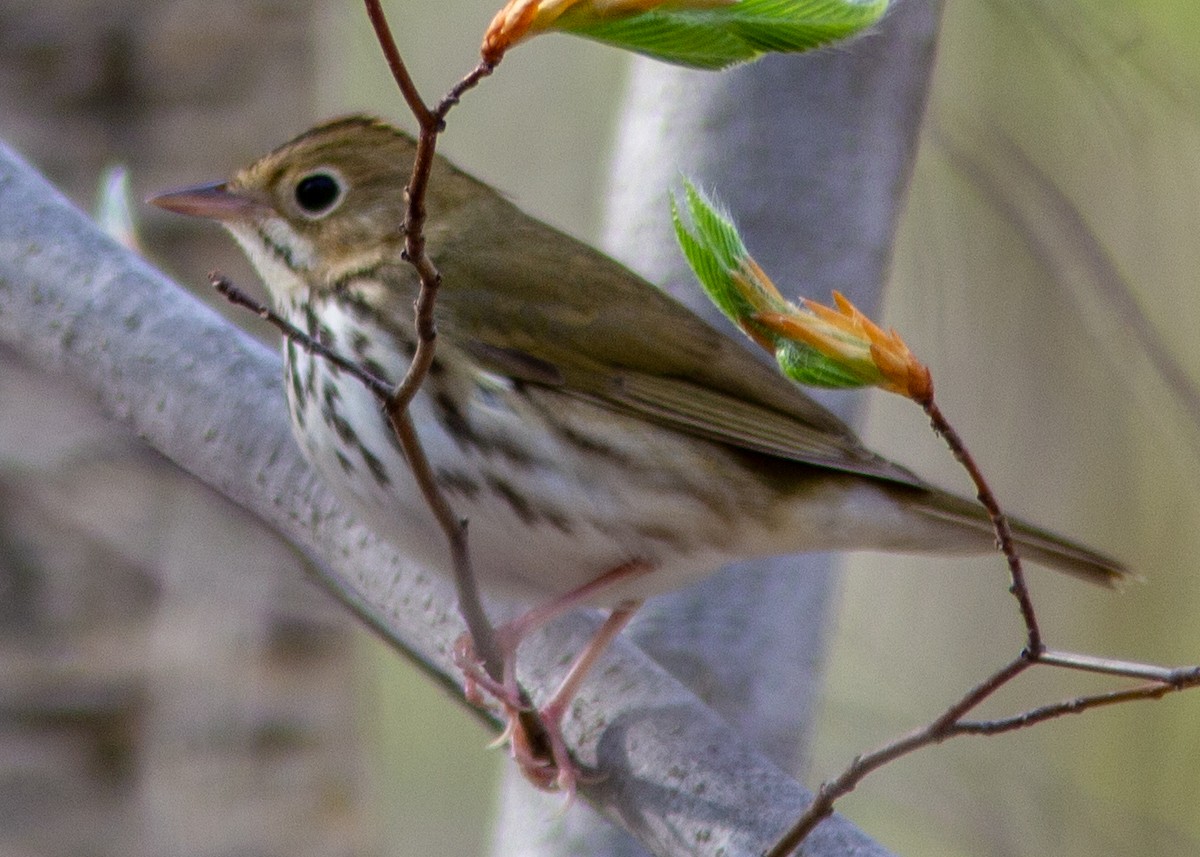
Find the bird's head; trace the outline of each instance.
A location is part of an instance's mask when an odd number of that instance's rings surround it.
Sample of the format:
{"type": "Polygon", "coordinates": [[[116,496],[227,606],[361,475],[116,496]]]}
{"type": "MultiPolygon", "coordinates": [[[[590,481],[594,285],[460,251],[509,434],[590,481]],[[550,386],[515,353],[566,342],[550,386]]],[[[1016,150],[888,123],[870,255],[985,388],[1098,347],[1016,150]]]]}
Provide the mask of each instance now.
{"type": "Polygon", "coordinates": [[[375,118],[355,115],[327,123],[310,130],[255,161],[226,181],[183,188],[153,197],[150,202],[168,211],[215,220],[225,226],[241,244],[278,304],[296,297],[296,290],[321,290],[356,272],[371,269],[387,258],[398,258],[404,240],[405,190],[411,171],[416,145],[410,136],[375,118]]]}

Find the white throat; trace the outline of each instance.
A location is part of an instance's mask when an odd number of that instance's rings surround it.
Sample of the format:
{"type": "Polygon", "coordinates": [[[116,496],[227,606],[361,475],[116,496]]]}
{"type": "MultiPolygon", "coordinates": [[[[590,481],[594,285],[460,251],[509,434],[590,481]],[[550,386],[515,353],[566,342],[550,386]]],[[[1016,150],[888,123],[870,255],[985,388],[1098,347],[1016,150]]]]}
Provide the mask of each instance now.
{"type": "Polygon", "coordinates": [[[244,251],[266,286],[277,307],[287,307],[312,287],[293,270],[311,271],[315,263],[315,249],[311,241],[299,234],[282,218],[273,217],[256,226],[233,222],[224,224],[244,251]],[[291,265],[284,261],[285,254],[291,265]]]}

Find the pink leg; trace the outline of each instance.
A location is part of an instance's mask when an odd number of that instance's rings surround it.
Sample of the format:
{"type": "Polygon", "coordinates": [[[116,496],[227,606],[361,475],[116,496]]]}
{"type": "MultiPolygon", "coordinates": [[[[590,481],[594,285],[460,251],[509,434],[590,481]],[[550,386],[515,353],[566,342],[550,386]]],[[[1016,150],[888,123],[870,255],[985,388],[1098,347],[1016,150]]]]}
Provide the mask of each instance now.
{"type": "Polygon", "coordinates": [[[625,601],[612,611],[593,637],[577,656],[560,685],[551,698],[538,712],[550,746],[552,760],[549,769],[543,764],[533,771],[523,768],[526,777],[545,790],[555,788],[566,794],[568,804],[573,800],[577,784],[581,779],[581,772],[571,758],[562,733],[561,724],[570,704],[577,694],[586,677],[612,641],[624,628],[642,604],[641,600],[625,601]],[[543,785],[539,785],[554,771],[556,775],[543,785]]]}
{"type": "Polygon", "coordinates": [[[616,567],[568,593],[536,606],[516,619],[496,629],[496,636],[504,663],[501,681],[497,682],[483,670],[475,655],[469,637],[465,635],[457,641],[454,652],[455,663],[465,673],[467,698],[478,702],[478,690],[482,689],[509,707],[520,708],[524,705],[516,677],[516,654],[521,642],[530,634],[562,615],[584,605],[607,588],[648,573],[652,567],[640,560],[631,560],[616,567]]]}
{"type": "Polygon", "coordinates": [[[561,615],[585,604],[604,589],[649,572],[652,568],[647,563],[635,560],[623,564],[564,595],[538,606],[497,630],[497,637],[503,651],[504,663],[502,680],[498,682],[488,676],[474,656],[468,637],[460,638],[455,649],[455,661],[465,673],[467,698],[478,698],[478,690],[483,689],[496,698],[506,710],[507,726],[499,741],[509,740],[513,757],[528,780],[542,790],[562,790],[572,799],[582,774],[571,759],[561,731],[562,720],[572,699],[596,661],[641,605],[641,601],[625,601],[613,611],[573,662],[560,686],[538,713],[550,754],[548,760],[534,748],[532,739],[518,717],[526,706],[516,679],[515,663],[517,649],[526,636],[561,615]]]}

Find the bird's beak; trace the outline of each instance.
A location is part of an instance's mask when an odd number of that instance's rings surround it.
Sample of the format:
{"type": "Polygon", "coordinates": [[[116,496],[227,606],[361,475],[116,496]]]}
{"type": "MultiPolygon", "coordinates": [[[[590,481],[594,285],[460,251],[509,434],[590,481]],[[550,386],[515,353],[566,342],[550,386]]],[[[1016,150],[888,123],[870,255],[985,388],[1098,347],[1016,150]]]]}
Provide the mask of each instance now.
{"type": "Polygon", "coordinates": [[[171,191],[151,197],[147,201],[156,206],[172,212],[224,222],[250,219],[270,211],[264,203],[236,190],[231,190],[225,182],[215,182],[171,191]]]}

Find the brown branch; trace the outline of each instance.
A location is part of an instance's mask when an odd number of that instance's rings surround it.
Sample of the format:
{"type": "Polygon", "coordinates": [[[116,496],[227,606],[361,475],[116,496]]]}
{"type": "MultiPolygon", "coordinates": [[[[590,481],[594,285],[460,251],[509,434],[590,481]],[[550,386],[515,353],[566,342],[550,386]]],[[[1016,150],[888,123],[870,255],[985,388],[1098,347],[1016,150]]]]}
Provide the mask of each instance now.
{"type": "Polygon", "coordinates": [[[1010,593],[1016,598],[1026,630],[1026,657],[1035,658],[1042,653],[1045,647],[1022,566],[1008,522],[982,472],[960,436],[943,414],[931,395],[926,401],[921,402],[935,432],[944,439],[956,459],[968,473],[976,488],[978,499],[988,513],[996,533],[998,546],[1007,560],[1011,578],[1010,593]]]}
{"type": "MultiPolygon", "coordinates": [[[[481,63],[458,82],[433,110],[429,110],[413,89],[413,95],[421,110],[413,110],[421,126],[409,184],[406,189],[407,207],[404,225],[405,242],[404,255],[417,272],[422,285],[414,306],[417,347],[405,376],[395,390],[385,401],[390,413],[406,409],[414,397],[433,363],[437,332],[433,313],[441,280],[440,274],[425,251],[424,225],[426,217],[425,199],[435,153],[437,137],[444,128],[444,118],[451,108],[460,102],[461,96],[494,70],[494,64],[481,63]]],[[[376,31],[389,58],[394,54],[403,69],[396,47],[385,22],[376,31]]],[[[377,4],[377,0],[366,0],[369,8],[377,4]]],[[[411,83],[405,70],[402,78],[411,83]]]]}
{"type": "Polygon", "coordinates": [[[1200,667],[1192,667],[1172,668],[1155,665],[1052,650],[1045,650],[1039,654],[1035,661],[1042,664],[1097,674],[1112,675],[1171,685],[1183,685],[1192,683],[1190,676],[1200,670],[1200,667]]]}
{"type": "Polygon", "coordinates": [[[431,113],[421,97],[404,63],[379,0],[365,0],[366,11],[393,77],[409,108],[422,128],[427,127],[433,118],[431,113]]]}
{"type": "Polygon", "coordinates": [[[472,89],[486,77],[492,74],[497,64],[497,62],[481,61],[473,70],[451,88],[433,111],[439,121],[444,121],[445,116],[451,108],[458,104],[462,96],[468,91],[472,89]]]}
{"type": "Polygon", "coordinates": [[[426,216],[425,198],[439,135],[444,128],[446,115],[464,93],[493,71],[495,65],[482,63],[462,79],[432,110],[423,100],[405,65],[379,0],[365,0],[366,11],[392,74],[419,127],[416,151],[406,194],[407,207],[403,227],[405,238],[404,257],[418,273],[421,286],[414,304],[414,320],[417,342],[415,352],[403,379],[398,386],[380,397],[423,497],[448,541],[460,610],[475,650],[488,674],[500,681],[503,669],[503,657],[492,626],[483,607],[468,550],[467,521],[456,515],[441,491],[407,410],[433,364],[437,334],[434,312],[441,277],[425,249],[424,225],[426,216]]]}
{"type": "Polygon", "coordinates": [[[1024,728],[1062,716],[1129,701],[1159,698],[1169,693],[1200,685],[1200,666],[1173,669],[1160,666],[1048,649],[1044,644],[1030,594],[1007,520],[979,467],[962,440],[933,400],[932,385],[927,395],[917,400],[930,419],[933,429],[944,439],[954,456],[968,472],[995,529],[998,545],[1007,559],[1011,577],[1010,592],[1016,597],[1027,634],[1026,646],[1016,658],[968,691],[954,704],[927,725],[894,740],[869,753],[858,756],[835,779],[824,782],[811,803],[787,831],[763,857],[784,857],[796,849],[820,822],[832,814],[835,802],[853,790],[866,776],[881,767],[913,751],[962,735],[993,735],[1024,728]],[[1038,664],[1099,674],[1147,680],[1146,684],[1130,689],[1078,697],[1035,708],[1010,717],[984,721],[963,721],[964,716],[1030,667],[1038,664]]]}
{"type": "MultiPolygon", "coordinates": [[[[437,137],[443,129],[445,116],[460,98],[494,70],[495,63],[482,62],[454,86],[432,110],[425,104],[405,66],[378,0],[365,0],[368,14],[393,75],[420,128],[411,176],[406,191],[405,240],[404,257],[418,273],[421,286],[413,307],[417,346],[404,377],[396,388],[301,331],[273,311],[242,293],[225,277],[214,271],[209,278],[216,289],[233,303],[253,311],[281,331],[285,337],[343,369],[364,384],[383,405],[420,492],[448,542],[459,609],[471,639],[473,651],[493,679],[503,681],[503,655],[490,620],[484,608],[470,558],[467,537],[468,521],[457,516],[441,491],[408,410],[434,361],[437,332],[433,313],[441,276],[425,251],[424,225],[426,213],[424,202],[435,154],[437,137]]],[[[535,711],[529,710],[518,713],[535,753],[546,749],[545,733],[535,711]]]]}
{"type": "Polygon", "coordinates": [[[1031,661],[1022,654],[972,688],[940,716],[931,722],[926,728],[932,735],[943,735],[965,716],[1003,686],[1033,665],[1031,661]]]}
{"type": "Polygon", "coordinates": [[[435,110],[430,110],[421,98],[400,55],[378,0],[366,0],[367,11],[397,85],[421,127],[407,194],[404,256],[416,270],[422,286],[414,303],[417,348],[404,377],[396,388],[301,332],[271,310],[246,296],[216,271],[209,277],[214,286],[233,303],[249,309],[278,328],[286,337],[335,364],[361,381],[383,404],[422,496],[448,541],[459,607],[475,650],[488,674],[500,681],[503,669],[503,657],[492,625],[484,609],[470,559],[467,538],[467,521],[457,516],[442,493],[407,410],[433,364],[437,332],[433,313],[441,276],[425,251],[423,228],[426,214],[424,201],[436,149],[436,140],[444,125],[444,117],[464,93],[493,71],[494,66],[482,62],[442,99],[435,110]]]}
{"type": "Polygon", "coordinates": [[[823,783],[813,800],[793,826],[765,853],[763,857],[784,857],[794,851],[819,823],[833,813],[834,802],[851,792],[870,773],[899,758],[922,748],[964,735],[997,735],[1061,717],[1119,703],[1160,698],[1168,694],[1200,685],[1200,665],[1174,669],[1051,651],[1031,659],[1026,651],[969,691],[937,719],[868,753],[856,757],[837,778],[823,783]],[[960,719],[1006,684],[1037,663],[1107,674],[1152,678],[1150,682],[1128,689],[1077,697],[1042,706],[1008,717],[982,721],[967,721],[960,719]]]}
{"type": "Polygon", "coordinates": [[[954,734],[973,735],[994,735],[1030,726],[1066,715],[1082,713],[1088,710],[1131,701],[1158,699],[1168,694],[1200,685],[1200,667],[1190,667],[1178,671],[1177,681],[1167,683],[1154,681],[1129,689],[1079,697],[1035,708],[1011,717],[985,721],[963,721],[955,724],[954,734]]]}
{"type": "MultiPolygon", "coordinates": [[[[438,138],[445,126],[445,117],[464,94],[493,72],[496,63],[483,61],[456,84],[432,110],[425,104],[408,72],[378,0],[365,0],[368,15],[392,74],[418,124],[419,132],[410,180],[406,189],[407,204],[403,230],[405,237],[404,257],[418,273],[421,286],[414,304],[414,325],[417,339],[416,348],[404,378],[395,389],[380,397],[423,497],[448,541],[459,609],[471,640],[473,650],[490,677],[502,682],[504,666],[502,650],[481,599],[468,548],[468,521],[457,516],[441,491],[407,410],[434,362],[437,334],[434,309],[442,277],[425,250],[424,226],[426,215],[425,200],[438,138]]],[[[534,751],[546,754],[548,743],[540,720],[531,708],[517,714],[534,751]]]]}
{"type": "Polygon", "coordinates": [[[931,744],[939,743],[951,735],[960,718],[987,698],[999,688],[1031,666],[1032,662],[1022,656],[1015,659],[971,689],[942,715],[925,726],[898,738],[868,753],[857,756],[838,777],[822,784],[814,798],[790,829],[765,853],[764,857],[785,857],[793,852],[822,820],[832,814],[835,802],[851,792],[870,773],[904,755],[931,744]]]}

